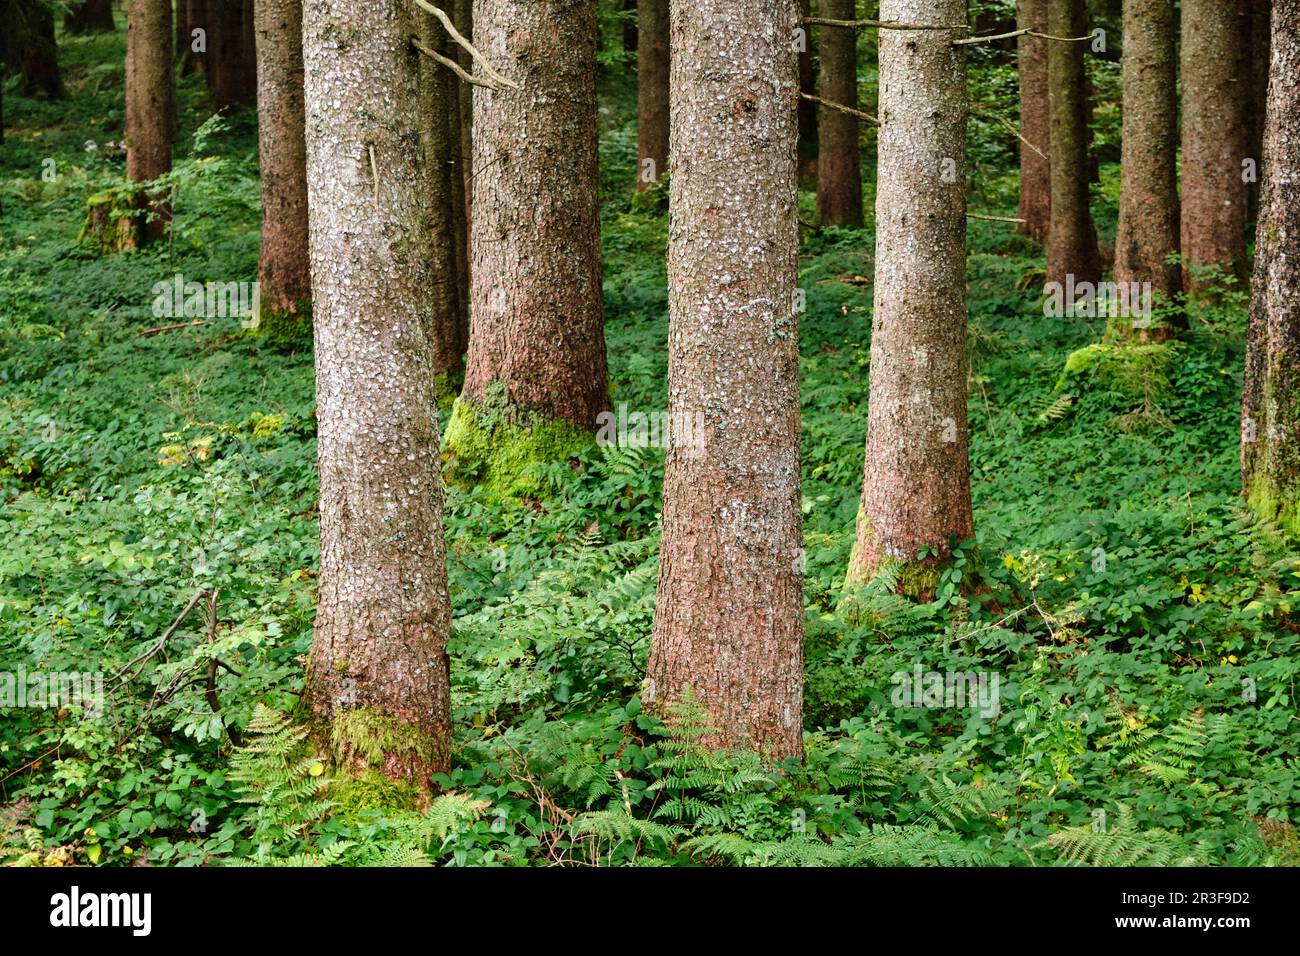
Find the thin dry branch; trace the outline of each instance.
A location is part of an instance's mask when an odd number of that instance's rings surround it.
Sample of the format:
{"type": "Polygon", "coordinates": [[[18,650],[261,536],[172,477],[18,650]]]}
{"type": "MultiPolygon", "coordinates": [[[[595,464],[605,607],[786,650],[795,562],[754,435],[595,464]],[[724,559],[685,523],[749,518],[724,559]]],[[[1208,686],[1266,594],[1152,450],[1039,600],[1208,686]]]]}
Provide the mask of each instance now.
{"type": "Polygon", "coordinates": [[[410,42],[415,49],[450,69],[463,80],[473,85],[495,90],[502,89],[497,83],[474,76],[463,69],[456,61],[442,55],[424,45],[415,38],[411,38],[410,42]]]}
{"type": "Polygon", "coordinates": [[[800,97],[815,102],[834,110],[845,113],[877,126],[881,125],[880,119],[863,111],[852,108],[842,104],[827,100],[818,96],[800,91],[800,97]]]}
{"type": "Polygon", "coordinates": [[[966,218],[989,221],[1015,223],[1022,223],[1026,220],[1018,218],[988,215],[967,212],[966,218]]]}
{"type": "Polygon", "coordinates": [[[452,39],[469,53],[472,59],[480,65],[487,76],[500,87],[512,89],[520,89],[517,84],[509,80],[494,70],[483,55],[462,35],[458,32],[450,18],[443,10],[426,0],[414,0],[416,5],[437,18],[452,39]]]}
{"type": "Polygon", "coordinates": [[[1080,37],[1061,37],[1035,31],[1030,28],[1023,28],[1017,30],[999,34],[968,37],[952,41],[953,45],[968,45],[1018,37],[1023,35],[1027,35],[1042,39],[1063,42],[1081,42],[1093,39],[1093,34],[1080,37]]]}
{"type": "Polygon", "coordinates": [[[1047,157],[1041,149],[1025,138],[1017,127],[1005,118],[997,115],[977,112],[973,115],[998,122],[1011,132],[1026,146],[1043,159],[1047,161],[1047,157]]]}

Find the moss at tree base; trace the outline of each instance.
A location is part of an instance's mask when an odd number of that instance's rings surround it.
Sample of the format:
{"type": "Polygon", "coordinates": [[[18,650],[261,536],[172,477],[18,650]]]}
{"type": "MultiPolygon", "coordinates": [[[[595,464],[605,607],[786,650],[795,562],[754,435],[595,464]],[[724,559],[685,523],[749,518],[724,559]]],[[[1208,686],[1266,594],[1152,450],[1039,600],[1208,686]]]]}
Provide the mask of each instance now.
{"type": "Polygon", "coordinates": [[[438,763],[435,742],[414,725],[402,722],[374,708],[365,707],[337,711],[331,719],[329,740],[333,759],[340,766],[355,774],[363,774],[371,769],[391,779],[400,780],[426,776],[426,769],[438,763]]]}
{"type": "Polygon", "coordinates": [[[1250,510],[1263,519],[1276,525],[1284,534],[1293,539],[1300,540],[1300,488],[1291,488],[1288,492],[1278,488],[1272,480],[1263,474],[1258,474],[1252,479],[1247,498],[1247,503],[1250,510]]]}
{"type": "Polygon", "coordinates": [[[492,406],[479,406],[459,398],[454,404],[444,441],[449,476],[456,480],[482,484],[496,497],[526,497],[540,491],[539,481],[529,472],[535,464],[565,461],[593,445],[594,435],[567,422],[534,417],[526,426],[512,422],[492,406]]]}
{"type": "Polygon", "coordinates": [[[257,338],[274,349],[287,352],[299,351],[311,347],[313,340],[313,326],[311,304],[310,300],[302,300],[289,309],[273,309],[264,305],[260,310],[257,325],[250,330],[257,338]]]}

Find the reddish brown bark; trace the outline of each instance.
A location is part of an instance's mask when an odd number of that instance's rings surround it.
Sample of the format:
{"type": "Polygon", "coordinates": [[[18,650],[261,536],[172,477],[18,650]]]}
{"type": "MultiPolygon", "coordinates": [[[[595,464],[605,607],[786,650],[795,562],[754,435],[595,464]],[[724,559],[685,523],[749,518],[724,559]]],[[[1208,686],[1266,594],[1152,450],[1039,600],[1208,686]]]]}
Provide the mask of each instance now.
{"type": "MultiPolygon", "coordinates": [[[[1021,142],[1019,147],[1020,169],[1019,219],[1025,220],[1016,226],[1017,230],[1041,242],[1047,239],[1050,217],[1051,186],[1050,177],[1050,136],[1047,52],[1047,40],[1022,34],[1017,40],[1017,51],[1021,142]]],[[[1017,0],[1017,29],[1030,28],[1045,34],[1047,27],[1047,0],[1017,0]]]]}
{"type": "MultiPolygon", "coordinates": [[[[817,210],[822,225],[861,226],[863,221],[862,185],[860,163],[858,118],[822,104],[819,109],[817,184],[817,210]]],[[[857,39],[855,30],[836,27],[822,27],[819,46],[820,57],[819,96],[824,100],[853,109],[857,109],[857,39]]],[[[818,12],[829,19],[850,20],[855,16],[855,0],[822,0],[818,12]]]]}
{"type": "Polygon", "coordinates": [[[637,191],[645,190],[667,171],[669,144],[669,0],[639,0],[637,6],[638,22],[637,69],[638,89],[638,162],[637,191]]]}
{"type": "MultiPolygon", "coordinates": [[[[128,26],[126,68],[126,109],[127,177],[135,183],[152,181],[170,170],[172,138],[176,120],[175,90],[172,69],[172,10],[170,0],[130,0],[128,7],[128,26]]],[[[142,214],[134,225],[134,242],[143,245],[162,237],[171,216],[170,206],[159,194],[144,195],[140,199],[142,214]]]]}

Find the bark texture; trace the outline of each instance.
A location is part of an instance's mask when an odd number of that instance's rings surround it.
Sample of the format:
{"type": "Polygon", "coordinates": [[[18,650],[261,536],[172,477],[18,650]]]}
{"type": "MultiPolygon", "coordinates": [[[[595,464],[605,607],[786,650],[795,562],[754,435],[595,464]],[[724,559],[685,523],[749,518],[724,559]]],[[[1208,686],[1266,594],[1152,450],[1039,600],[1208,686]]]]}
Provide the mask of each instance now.
{"type": "Polygon", "coordinates": [[[637,190],[642,192],[667,171],[669,142],[669,0],[640,0],[637,4],[638,156],[637,190]],[[647,171],[647,160],[652,164],[653,177],[647,171]]]}
{"type": "MultiPolygon", "coordinates": [[[[1046,281],[1066,284],[1066,275],[1073,275],[1075,284],[1100,280],[1101,267],[1096,232],[1089,206],[1089,133],[1087,123],[1085,71],[1085,43],[1048,41],[1051,206],[1048,239],[1046,281]]],[[[1088,32],[1085,0],[1048,0],[1049,34],[1062,37],[1080,37],[1088,32]]]]}
{"type": "MultiPolygon", "coordinates": [[[[819,109],[817,188],[817,210],[822,225],[862,226],[863,209],[858,128],[858,118],[823,105],[819,109]]],[[[819,95],[825,100],[857,109],[857,39],[855,30],[835,27],[823,27],[819,46],[820,58],[819,95]]],[[[850,20],[855,17],[855,0],[821,0],[819,14],[833,19],[850,20]]]]}
{"type": "MultiPolygon", "coordinates": [[[[469,229],[473,178],[472,163],[473,152],[472,145],[473,86],[460,81],[457,85],[459,108],[458,134],[460,143],[456,163],[460,183],[452,185],[457,205],[455,217],[459,233],[456,248],[460,309],[459,346],[462,353],[468,348],[471,304],[470,233],[469,229]]],[[[472,41],[473,31],[472,0],[455,0],[454,21],[461,35],[472,41]]],[[[472,58],[465,49],[457,45],[456,52],[462,67],[468,72],[473,72],[472,58]]]]}
{"type": "Polygon", "coordinates": [[[1243,57],[1242,34],[1235,2],[1224,0],[1183,0],[1181,9],[1182,141],[1181,250],[1184,257],[1184,287],[1194,290],[1198,285],[1193,267],[1214,265],[1241,279],[1245,274],[1245,210],[1241,163],[1250,150],[1245,115],[1249,97],[1249,85],[1243,57]]]}
{"type": "Polygon", "coordinates": [[[1116,283],[1150,283],[1153,291],[1169,296],[1181,288],[1180,266],[1165,261],[1179,251],[1179,217],[1176,175],[1177,131],[1175,24],[1174,0],[1125,0],[1123,15],[1122,178],[1114,273],[1116,283]]]}
{"type": "MultiPolygon", "coordinates": [[[[129,0],[126,69],[126,163],[128,180],[137,183],[153,180],[171,169],[172,136],[176,121],[175,85],[172,70],[172,10],[170,0],[129,0]]],[[[132,244],[143,245],[161,238],[171,217],[170,206],[159,196],[142,195],[138,201],[143,213],[132,226],[132,244]]]]}
{"type": "Polygon", "coordinates": [[[476,45],[498,71],[521,87],[517,90],[475,89],[473,150],[475,171],[471,219],[472,326],[462,403],[481,406],[500,389],[505,419],[527,426],[530,418],[561,421],[594,434],[597,415],[608,407],[598,209],[595,0],[477,0],[474,11],[476,45]]]}
{"type": "MultiPolygon", "coordinates": [[[[857,583],[885,570],[898,573],[900,589],[923,599],[932,596],[934,568],[949,553],[951,539],[966,540],[973,536],[968,457],[966,325],[966,47],[951,45],[955,32],[881,30],[879,42],[880,81],[876,223],[876,256],[865,471],[856,538],[847,578],[857,583]],[[922,547],[934,557],[917,560],[922,547]]],[[[962,23],[963,0],[884,0],[880,19],[910,23],[962,23]]]]}
{"type": "Polygon", "coordinates": [[[115,30],[111,0],[84,0],[81,4],[68,10],[65,14],[63,24],[65,33],[75,35],[111,32],[115,30]]]}
{"type": "MultiPolygon", "coordinates": [[[[258,121],[262,215],[259,279],[262,323],[300,325],[309,312],[311,292],[308,228],[303,64],[302,57],[302,0],[256,0],[258,95],[258,121]]],[[[278,334],[279,328],[268,328],[270,334],[278,334]]]]}
{"type": "MultiPolygon", "coordinates": [[[[1017,52],[1021,135],[1031,146],[1022,141],[1019,148],[1020,168],[1019,218],[1025,221],[1017,225],[1017,230],[1041,242],[1047,239],[1050,217],[1051,188],[1050,177],[1050,138],[1047,40],[1022,34],[1017,40],[1017,52]]],[[[1045,33],[1047,29],[1047,0],[1017,0],[1017,29],[1029,28],[1045,33]]]]}
{"type": "Polygon", "coordinates": [[[307,690],[311,710],[328,725],[336,758],[345,765],[377,767],[390,777],[430,785],[429,774],[449,768],[449,668],[446,647],[450,629],[430,314],[433,292],[423,224],[430,179],[419,146],[424,119],[419,112],[420,57],[408,41],[418,28],[410,5],[393,0],[307,0],[303,36],[311,261],[314,295],[321,545],[319,595],[307,690]]]}
{"type": "Polygon", "coordinates": [[[669,251],[669,406],[675,416],[702,416],[702,448],[669,442],[666,462],[659,586],[644,700],[661,709],[691,693],[708,712],[715,746],[756,749],[776,758],[802,757],[803,564],[800,501],[800,432],[798,321],[794,300],[797,278],[797,58],[790,43],[800,10],[796,0],[672,0],[672,166],[669,251]]]}
{"type": "Polygon", "coordinates": [[[1262,191],[1243,394],[1241,456],[1244,493],[1253,511],[1295,536],[1300,536],[1300,205],[1294,200],[1300,187],[1300,4],[1293,0],[1273,0],[1270,76],[1264,138],[1262,191]]]}
{"type": "MultiPolygon", "coordinates": [[[[450,69],[431,58],[423,57],[421,65],[421,115],[426,119],[421,139],[430,187],[426,209],[426,232],[433,290],[431,319],[434,326],[434,370],[439,379],[439,394],[453,397],[463,375],[463,352],[465,344],[461,338],[460,282],[457,267],[457,230],[459,226],[454,207],[458,197],[453,181],[460,173],[456,160],[460,148],[458,79],[450,69]]],[[[457,57],[447,31],[431,15],[420,13],[422,44],[450,60],[457,57]]]]}

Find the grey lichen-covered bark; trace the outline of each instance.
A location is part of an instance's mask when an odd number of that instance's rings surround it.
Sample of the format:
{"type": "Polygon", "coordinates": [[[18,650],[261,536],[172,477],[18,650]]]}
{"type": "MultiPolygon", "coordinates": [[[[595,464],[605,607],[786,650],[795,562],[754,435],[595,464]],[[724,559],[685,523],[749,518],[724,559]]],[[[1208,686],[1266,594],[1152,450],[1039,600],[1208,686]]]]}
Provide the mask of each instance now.
{"type": "Polygon", "coordinates": [[[1180,290],[1181,280],[1179,265],[1166,261],[1178,253],[1179,223],[1177,184],[1176,24],[1174,0],[1124,0],[1122,72],[1123,78],[1122,182],[1115,254],[1115,282],[1120,283],[1150,283],[1153,290],[1167,296],[1180,290]]]}
{"type": "MultiPolygon", "coordinates": [[[[1050,219],[1050,131],[1049,114],[1047,40],[1035,36],[1023,35],[1017,38],[1017,59],[1019,98],[1020,132],[1023,139],[1020,144],[1019,217],[1024,221],[1016,226],[1017,230],[1041,242],[1046,240],[1050,219]]],[[[1017,0],[1017,28],[1045,33],[1047,28],[1047,0],[1017,0]]]]}
{"type": "MultiPolygon", "coordinates": [[[[1051,205],[1047,249],[1047,281],[1065,285],[1072,274],[1075,284],[1100,280],[1101,266],[1095,227],[1091,216],[1089,190],[1090,166],[1088,153],[1089,131],[1087,120],[1085,53],[1087,46],[1081,42],[1049,41],[1048,46],[1051,205]]],[[[1084,0],[1048,0],[1048,33],[1053,36],[1075,38],[1087,34],[1087,7],[1084,0]]]]}
{"type": "Polygon", "coordinates": [[[1242,161],[1251,150],[1245,112],[1250,100],[1249,73],[1243,58],[1243,38],[1235,1],[1227,0],[1181,0],[1182,147],[1182,188],[1181,249],[1184,259],[1184,284],[1189,290],[1198,287],[1195,266],[1216,266],[1239,279],[1245,275],[1245,201],[1242,178],[1242,161]]]}
{"type": "Polygon", "coordinates": [[[638,156],[637,190],[644,190],[667,171],[669,143],[669,0],[639,0],[637,7],[638,156]],[[652,162],[653,176],[647,175],[646,161],[652,162]]]}
{"type": "MultiPolygon", "coordinates": [[[[973,532],[968,463],[966,323],[966,48],[952,45],[955,31],[880,31],[880,73],[875,278],[865,471],[856,539],[847,581],[860,582],[886,569],[898,572],[901,589],[925,599],[934,592],[933,569],[949,552],[951,539],[968,540],[973,532]]],[[[884,0],[880,19],[921,24],[960,24],[965,16],[963,0],[884,0]]]]}
{"type": "Polygon", "coordinates": [[[474,10],[475,45],[498,72],[519,89],[475,89],[473,124],[474,181],[471,209],[471,331],[463,388],[448,429],[447,448],[458,470],[483,467],[476,477],[501,488],[512,484],[516,465],[524,468],[534,460],[562,457],[593,439],[599,414],[609,408],[604,334],[598,188],[596,74],[597,21],[595,0],[477,0],[474,10]],[[514,466],[494,452],[507,438],[498,428],[510,429],[514,466]]]}
{"type": "Polygon", "coordinates": [[[311,291],[308,228],[302,47],[302,0],[256,0],[255,14],[258,91],[258,121],[262,217],[259,276],[263,331],[292,340],[310,333],[308,322],[311,291]]]}
{"type": "Polygon", "coordinates": [[[374,766],[391,777],[429,785],[429,773],[447,769],[449,748],[449,679],[446,647],[450,624],[442,518],[442,496],[430,315],[433,289],[423,218],[430,188],[419,140],[426,121],[419,111],[420,56],[407,41],[417,28],[409,5],[391,0],[308,0],[303,14],[311,262],[314,294],[321,547],[318,607],[306,690],[311,709],[328,726],[337,759],[348,767],[374,766]]]}
{"type": "MultiPolygon", "coordinates": [[[[858,119],[847,113],[821,104],[818,118],[817,210],[822,225],[862,226],[863,208],[858,119]]],[[[823,100],[857,109],[857,39],[855,30],[836,27],[822,27],[819,46],[820,56],[819,94],[823,100]]],[[[855,17],[855,0],[821,0],[819,14],[832,19],[851,20],[855,17]]]]}
{"type": "MultiPolygon", "coordinates": [[[[175,85],[171,68],[172,32],[172,10],[169,0],[131,0],[128,9],[128,28],[126,70],[126,131],[128,179],[136,183],[152,181],[171,169],[172,136],[176,115],[175,85]]],[[[170,205],[159,195],[141,195],[139,205],[143,213],[133,227],[127,245],[146,244],[161,238],[171,217],[170,205]]]]}
{"type": "Polygon", "coordinates": [[[791,41],[798,19],[798,0],[675,0],[672,6],[672,129],[669,252],[669,405],[673,416],[702,416],[702,444],[669,443],[666,462],[659,586],[644,700],[661,709],[691,692],[708,712],[715,746],[755,748],[779,759],[802,756],[803,572],[800,497],[797,277],[797,60],[791,41]]]}
{"type": "Polygon", "coordinates": [[[1300,187],[1300,4],[1294,0],[1274,0],[1269,84],[1263,148],[1263,176],[1243,394],[1241,449],[1243,491],[1252,509],[1267,520],[1276,522],[1293,537],[1300,537],[1300,205],[1295,201],[1300,187]]]}

